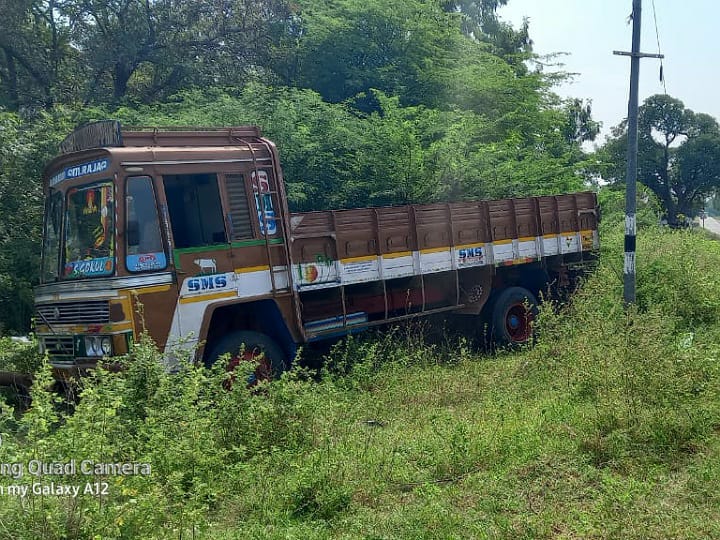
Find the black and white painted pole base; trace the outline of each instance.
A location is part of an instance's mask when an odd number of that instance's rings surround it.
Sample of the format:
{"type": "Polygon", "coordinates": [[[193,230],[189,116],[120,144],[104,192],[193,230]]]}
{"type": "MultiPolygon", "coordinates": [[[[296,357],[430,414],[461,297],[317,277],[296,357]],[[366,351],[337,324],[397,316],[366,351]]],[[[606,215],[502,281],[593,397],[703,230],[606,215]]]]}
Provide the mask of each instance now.
{"type": "Polygon", "coordinates": [[[636,268],[635,264],[636,250],[636,219],[635,215],[627,215],[625,223],[624,261],[624,301],[626,305],[635,303],[636,297],[635,291],[636,279],[636,268]]]}

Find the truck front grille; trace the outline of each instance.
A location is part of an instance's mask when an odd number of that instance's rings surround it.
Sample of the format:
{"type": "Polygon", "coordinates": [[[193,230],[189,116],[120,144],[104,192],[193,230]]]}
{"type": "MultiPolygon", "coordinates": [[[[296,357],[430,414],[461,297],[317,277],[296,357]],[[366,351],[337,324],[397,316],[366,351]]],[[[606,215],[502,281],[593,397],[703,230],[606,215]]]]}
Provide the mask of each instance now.
{"type": "Polygon", "coordinates": [[[41,347],[41,351],[48,354],[50,356],[73,356],[73,336],[62,335],[52,336],[40,336],[41,347]]]}
{"type": "Polygon", "coordinates": [[[107,300],[97,301],[67,302],[60,303],[42,304],[37,306],[37,317],[39,323],[80,324],[101,324],[109,322],[109,303],[107,300]]]}

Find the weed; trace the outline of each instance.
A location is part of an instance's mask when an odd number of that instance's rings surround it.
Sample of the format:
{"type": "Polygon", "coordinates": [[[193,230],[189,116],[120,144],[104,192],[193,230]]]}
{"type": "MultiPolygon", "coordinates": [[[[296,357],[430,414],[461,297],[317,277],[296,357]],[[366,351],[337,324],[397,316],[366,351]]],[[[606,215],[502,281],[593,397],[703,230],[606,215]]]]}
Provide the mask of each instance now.
{"type": "MultiPolygon", "coordinates": [[[[24,463],[25,476],[0,475],[0,487],[55,482],[85,486],[83,475],[27,475],[27,464],[34,459],[50,462],[148,463],[150,474],[92,476],[92,482],[107,482],[108,495],[1,497],[0,502],[0,538],[403,538],[674,537],[699,538],[719,536],[720,448],[720,279],[714,271],[720,264],[719,245],[701,235],[655,230],[648,220],[638,239],[638,305],[626,311],[621,298],[622,227],[604,224],[601,264],[574,295],[562,303],[546,302],[538,314],[539,335],[535,348],[490,356],[477,356],[465,341],[449,338],[427,342],[422,324],[346,339],[332,348],[319,378],[298,367],[278,380],[253,388],[227,383],[228,374],[218,367],[210,370],[177,356],[176,373],[167,374],[153,342],[143,338],[123,361],[122,372],[99,371],[81,382],[79,403],[70,412],[52,392],[49,367],[37,370],[31,409],[20,418],[4,408],[0,416],[0,464],[24,463]]],[[[0,342],[0,359],[33,353],[12,349],[6,341],[0,342]]],[[[246,380],[254,366],[240,364],[233,380],[246,380]]]]}

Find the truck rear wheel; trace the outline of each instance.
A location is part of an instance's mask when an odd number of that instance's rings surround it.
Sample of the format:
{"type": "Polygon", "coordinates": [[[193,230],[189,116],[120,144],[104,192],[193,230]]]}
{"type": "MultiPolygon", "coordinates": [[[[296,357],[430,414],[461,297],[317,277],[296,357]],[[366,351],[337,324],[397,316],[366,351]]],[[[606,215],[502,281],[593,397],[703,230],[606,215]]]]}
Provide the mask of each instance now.
{"type": "Polygon", "coordinates": [[[206,363],[209,367],[215,364],[220,357],[225,354],[230,354],[230,359],[227,366],[228,371],[232,370],[241,362],[248,361],[258,363],[257,368],[247,381],[251,386],[261,380],[277,379],[286,369],[283,352],[279,345],[267,335],[253,331],[237,331],[227,335],[219,341],[210,354],[206,363]]]}
{"type": "Polygon", "coordinates": [[[537,298],[528,290],[521,287],[508,287],[500,292],[493,305],[492,316],[492,335],[495,345],[513,347],[530,342],[533,336],[532,324],[537,314],[537,298]]]}

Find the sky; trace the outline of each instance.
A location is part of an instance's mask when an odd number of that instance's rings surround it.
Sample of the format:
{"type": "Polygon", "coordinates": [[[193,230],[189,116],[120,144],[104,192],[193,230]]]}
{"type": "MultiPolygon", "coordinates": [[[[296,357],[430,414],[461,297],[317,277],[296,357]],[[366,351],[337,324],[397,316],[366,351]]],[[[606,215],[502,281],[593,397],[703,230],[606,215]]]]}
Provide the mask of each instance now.
{"type": "MultiPolygon", "coordinates": [[[[631,49],[632,25],[627,22],[632,9],[632,0],[511,0],[498,11],[500,18],[518,27],[525,16],[529,19],[534,51],[539,54],[563,52],[569,54],[557,60],[565,64],[562,70],[577,73],[574,81],[555,89],[560,96],[592,99],[593,118],[603,123],[602,132],[596,142],[601,143],[610,130],[627,116],[629,90],[630,58],[612,55],[614,50],[627,51],[631,49]]],[[[691,110],[710,114],[720,121],[720,74],[718,70],[717,42],[720,32],[720,0],[690,0],[683,2],[664,0],[654,0],[642,0],[642,53],[658,53],[654,13],[656,13],[661,53],[665,55],[663,62],[665,82],[668,95],[679,99],[691,110]]],[[[646,97],[666,91],[659,79],[660,60],[642,58],[640,69],[640,105],[646,97]]]]}

